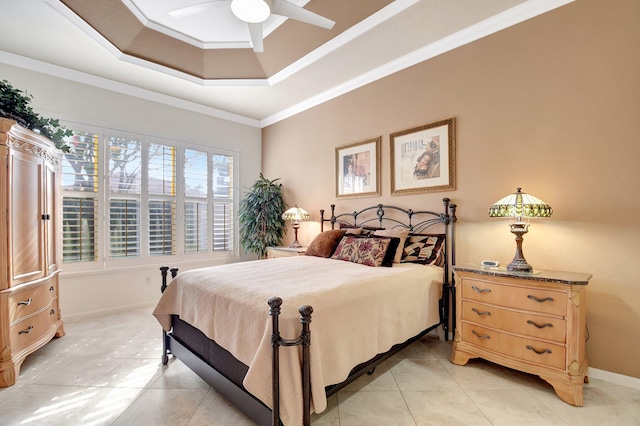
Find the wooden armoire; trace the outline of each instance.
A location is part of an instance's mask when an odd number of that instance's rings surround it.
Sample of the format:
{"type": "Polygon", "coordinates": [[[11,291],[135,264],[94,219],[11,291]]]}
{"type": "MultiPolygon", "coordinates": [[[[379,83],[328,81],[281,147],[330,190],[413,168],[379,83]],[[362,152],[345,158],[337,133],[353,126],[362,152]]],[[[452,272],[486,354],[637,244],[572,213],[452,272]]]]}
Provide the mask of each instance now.
{"type": "Polygon", "coordinates": [[[60,152],[49,139],[22,127],[11,120],[0,118],[0,378],[0,387],[14,385],[25,357],[46,344],[54,337],[59,337],[64,335],[58,300],[58,280],[61,256],[60,249],[61,211],[60,152]]]}

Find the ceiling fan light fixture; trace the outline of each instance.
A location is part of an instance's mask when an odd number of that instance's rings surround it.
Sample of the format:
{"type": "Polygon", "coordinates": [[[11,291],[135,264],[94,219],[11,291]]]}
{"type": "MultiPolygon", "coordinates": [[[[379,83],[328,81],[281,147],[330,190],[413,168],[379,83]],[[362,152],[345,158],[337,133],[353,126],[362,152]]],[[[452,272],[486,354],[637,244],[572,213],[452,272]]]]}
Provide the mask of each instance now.
{"type": "Polygon", "coordinates": [[[231,5],[231,9],[234,15],[241,20],[250,23],[260,23],[265,21],[271,14],[270,2],[263,0],[232,0],[231,5]]]}

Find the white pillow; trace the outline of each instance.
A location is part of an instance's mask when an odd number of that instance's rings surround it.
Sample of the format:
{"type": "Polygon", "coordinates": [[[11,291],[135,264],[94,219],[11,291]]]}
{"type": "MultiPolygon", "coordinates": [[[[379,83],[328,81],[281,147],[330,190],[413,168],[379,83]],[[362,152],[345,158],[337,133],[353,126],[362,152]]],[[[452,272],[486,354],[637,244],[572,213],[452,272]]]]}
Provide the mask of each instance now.
{"type": "Polygon", "coordinates": [[[395,229],[391,229],[379,230],[374,231],[373,235],[376,236],[392,237],[399,238],[400,240],[394,259],[394,263],[400,263],[402,258],[403,250],[405,243],[406,239],[410,232],[408,228],[399,228],[395,229]]]}

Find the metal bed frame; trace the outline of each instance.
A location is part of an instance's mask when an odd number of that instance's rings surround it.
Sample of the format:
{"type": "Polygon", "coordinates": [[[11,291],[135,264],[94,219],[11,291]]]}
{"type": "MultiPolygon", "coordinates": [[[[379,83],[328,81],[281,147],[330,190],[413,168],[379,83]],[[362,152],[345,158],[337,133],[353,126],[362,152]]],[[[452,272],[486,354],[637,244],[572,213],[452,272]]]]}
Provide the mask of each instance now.
{"type": "MultiPolygon", "coordinates": [[[[455,288],[452,268],[455,263],[455,237],[454,226],[457,206],[444,197],[443,201],[444,211],[440,213],[429,211],[415,211],[394,206],[380,204],[350,213],[335,214],[335,205],[331,204],[331,218],[324,218],[325,211],[321,210],[321,231],[323,231],[325,222],[329,222],[333,230],[335,226],[366,227],[381,229],[406,228],[415,233],[421,233],[437,225],[443,225],[445,239],[444,262],[444,276],[442,297],[439,303],[439,323],[429,327],[417,335],[392,347],[389,351],[378,355],[371,360],[356,366],[345,381],[326,388],[327,396],[333,395],[363,374],[373,374],[376,366],[439,326],[443,326],[445,341],[449,336],[449,322],[455,323],[455,288]],[[368,213],[375,213],[374,217],[366,217],[368,213]],[[403,215],[402,220],[396,218],[403,215]],[[428,218],[418,220],[422,216],[428,218]]],[[[267,302],[272,320],[271,344],[272,348],[272,374],[273,410],[268,407],[195,354],[170,332],[163,331],[162,364],[167,365],[170,353],[179,359],[258,425],[281,425],[279,413],[279,378],[280,374],[279,355],[280,347],[302,346],[302,363],[303,425],[310,426],[310,396],[311,392],[309,351],[310,339],[310,325],[313,308],[307,305],[301,306],[299,310],[302,329],[301,335],[294,339],[284,339],[280,336],[279,323],[280,307],[284,301],[275,296],[267,302]]],[[[174,279],[178,273],[178,268],[160,267],[162,282],[160,291],[164,292],[168,285],[168,274],[174,279]]],[[[451,334],[455,331],[452,326],[451,334]]]]}

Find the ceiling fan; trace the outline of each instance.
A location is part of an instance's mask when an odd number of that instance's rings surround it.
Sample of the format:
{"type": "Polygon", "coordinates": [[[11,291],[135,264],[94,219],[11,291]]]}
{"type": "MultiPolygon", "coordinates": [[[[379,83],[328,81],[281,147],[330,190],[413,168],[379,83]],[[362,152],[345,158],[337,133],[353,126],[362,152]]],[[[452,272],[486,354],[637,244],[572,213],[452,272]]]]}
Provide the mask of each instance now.
{"type": "Polygon", "coordinates": [[[254,52],[263,52],[264,48],[263,43],[263,31],[262,24],[272,14],[278,15],[314,25],[324,28],[330,29],[334,26],[335,22],[331,20],[285,0],[211,0],[181,8],[168,12],[172,17],[177,18],[185,17],[191,15],[196,14],[212,7],[229,4],[234,15],[239,19],[247,23],[254,52]]]}

